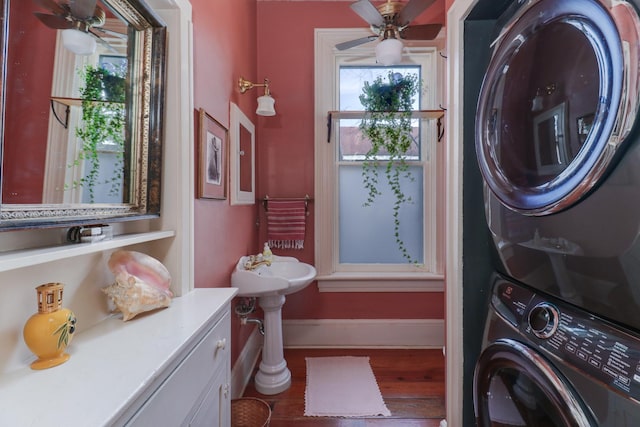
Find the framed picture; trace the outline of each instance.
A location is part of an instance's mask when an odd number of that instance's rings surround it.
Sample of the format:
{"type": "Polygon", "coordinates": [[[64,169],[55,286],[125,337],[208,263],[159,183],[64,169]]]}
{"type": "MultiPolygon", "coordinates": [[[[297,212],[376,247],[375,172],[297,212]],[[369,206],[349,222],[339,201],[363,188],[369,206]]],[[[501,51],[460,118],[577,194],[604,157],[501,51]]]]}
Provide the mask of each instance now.
{"type": "Polygon", "coordinates": [[[227,129],[202,109],[199,110],[199,171],[198,198],[220,199],[225,200],[227,196],[226,188],[227,176],[228,140],[227,129]]]}

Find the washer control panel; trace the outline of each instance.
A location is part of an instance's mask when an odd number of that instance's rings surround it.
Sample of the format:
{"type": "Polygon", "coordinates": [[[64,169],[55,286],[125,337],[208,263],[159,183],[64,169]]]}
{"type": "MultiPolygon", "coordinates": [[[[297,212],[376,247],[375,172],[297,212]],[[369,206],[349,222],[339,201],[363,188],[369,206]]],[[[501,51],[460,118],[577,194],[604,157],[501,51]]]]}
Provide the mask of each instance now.
{"type": "Polygon", "coordinates": [[[560,358],[594,378],[627,395],[640,401],[640,337],[614,326],[606,320],[596,317],[554,298],[540,295],[528,289],[500,278],[495,284],[492,305],[500,315],[518,329],[533,342],[554,356],[560,358]]]}

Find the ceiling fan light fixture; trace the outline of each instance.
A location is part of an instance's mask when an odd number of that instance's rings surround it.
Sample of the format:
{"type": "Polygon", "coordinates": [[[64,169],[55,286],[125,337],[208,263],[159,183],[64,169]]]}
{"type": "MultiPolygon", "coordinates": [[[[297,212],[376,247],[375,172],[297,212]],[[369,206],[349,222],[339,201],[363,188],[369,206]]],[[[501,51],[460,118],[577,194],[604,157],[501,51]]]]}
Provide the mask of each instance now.
{"type": "Polygon", "coordinates": [[[382,65],[386,66],[395,65],[400,63],[402,59],[402,55],[403,43],[399,40],[395,38],[389,38],[384,40],[383,40],[377,45],[375,50],[376,56],[376,62],[382,65]]]}
{"type": "Polygon", "coordinates": [[[62,39],[64,47],[77,55],[87,56],[95,53],[97,45],[95,39],[88,33],[75,29],[66,29],[62,31],[62,39]]]}

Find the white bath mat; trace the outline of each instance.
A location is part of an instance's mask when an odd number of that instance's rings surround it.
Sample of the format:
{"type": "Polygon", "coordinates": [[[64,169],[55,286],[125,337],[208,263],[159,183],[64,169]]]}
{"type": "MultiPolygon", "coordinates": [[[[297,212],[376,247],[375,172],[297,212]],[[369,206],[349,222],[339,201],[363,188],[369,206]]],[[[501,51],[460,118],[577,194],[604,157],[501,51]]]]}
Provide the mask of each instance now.
{"type": "Polygon", "coordinates": [[[387,416],[391,415],[383,400],[375,377],[369,363],[369,357],[340,356],[342,357],[306,357],[307,378],[305,394],[305,416],[323,416],[354,417],[373,416],[380,415],[387,416]]]}

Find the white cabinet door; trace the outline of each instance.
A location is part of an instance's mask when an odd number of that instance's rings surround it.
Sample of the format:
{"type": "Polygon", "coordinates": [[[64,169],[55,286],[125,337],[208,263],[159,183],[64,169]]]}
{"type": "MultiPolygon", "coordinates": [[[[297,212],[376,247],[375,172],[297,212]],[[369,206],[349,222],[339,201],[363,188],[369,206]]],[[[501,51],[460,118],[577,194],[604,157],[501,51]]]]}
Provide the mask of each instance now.
{"type": "Polygon", "coordinates": [[[230,388],[225,369],[220,369],[217,374],[213,379],[201,404],[188,426],[192,427],[209,427],[213,426],[226,427],[230,427],[230,388]]]}
{"type": "MultiPolygon", "coordinates": [[[[195,347],[147,401],[133,418],[128,422],[127,426],[143,427],[170,426],[179,426],[190,420],[193,414],[210,387],[216,382],[215,378],[222,377],[222,384],[227,384],[230,368],[230,316],[228,312],[195,347]]],[[[217,424],[207,424],[212,427],[217,424]]]]}

